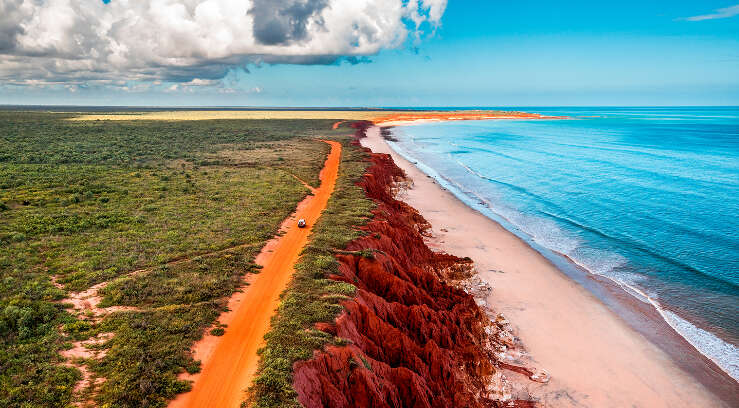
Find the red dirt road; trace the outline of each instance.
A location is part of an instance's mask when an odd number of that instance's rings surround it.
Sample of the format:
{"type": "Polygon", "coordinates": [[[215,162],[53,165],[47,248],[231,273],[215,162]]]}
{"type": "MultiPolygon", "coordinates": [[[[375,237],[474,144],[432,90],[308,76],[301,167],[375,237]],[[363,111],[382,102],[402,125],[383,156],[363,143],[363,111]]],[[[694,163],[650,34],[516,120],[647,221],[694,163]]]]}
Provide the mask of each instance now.
{"type": "Polygon", "coordinates": [[[224,408],[237,408],[246,398],[245,390],[249,387],[257,368],[258,358],[257,351],[263,344],[263,339],[270,326],[270,320],[279,304],[279,295],[287,286],[294,272],[294,266],[307,241],[313,226],[326,206],[335,186],[341,154],[341,146],[339,142],[325,141],[332,146],[320,176],[321,184],[313,193],[300,203],[296,211],[283,226],[284,234],[275,238],[264,247],[255,261],[264,267],[261,272],[250,279],[250,285],[242,292],[234,295],[235,301],[229,301],[230,312],[225,313],[219,321],[229,325],[222,337],[208,336],[194,347],[195,355],[203,364],[201,373],[187,378],[195,380],[191,392],[179,395],[168,407],[173,408],[215,407],[224,408]],[[307,222],[307,228],[297,228],[297,221],[303,217],[307,222]]]}

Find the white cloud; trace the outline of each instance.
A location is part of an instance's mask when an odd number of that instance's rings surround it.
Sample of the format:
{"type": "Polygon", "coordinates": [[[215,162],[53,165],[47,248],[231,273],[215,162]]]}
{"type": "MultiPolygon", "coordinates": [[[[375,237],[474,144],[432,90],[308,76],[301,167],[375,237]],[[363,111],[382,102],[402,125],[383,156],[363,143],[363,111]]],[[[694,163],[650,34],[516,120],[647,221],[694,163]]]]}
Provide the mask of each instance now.
{"type": "Polygon", "coordinates": [[[419,36],[426,21],[432,29],[438,26],[446,6],[446,0],[120,0],[104,4],[99,0],[0,0],[0,84],[44,83],[49,84],[71,83],[113,86],[131,81],[158,81],[187,83],[187,87],[213,85],[213,81],[224,77],[230,69],[260,62],[273,63],[320,64],[331,63],[342,57],[356,58],[376,54],[380,49],[398,47],[405,43],[409,33],[419,36]]]}
{"type": "Polygon", "coordinates": [[[715,10],[715,12],[710,14],[701,15],[684,18],[684,20],[691,21],[700,21],[718,19],[729,18],[734,16],[739,15],[739,4],[732,6],[715,10]]]}
{"type": "Polygon", "coordinates": [[[209,80],[197,78],[193,78],[192,80],[183,84],[183,85],[192,86],[213,86],[221,84],[221,80],[209,80]]]}

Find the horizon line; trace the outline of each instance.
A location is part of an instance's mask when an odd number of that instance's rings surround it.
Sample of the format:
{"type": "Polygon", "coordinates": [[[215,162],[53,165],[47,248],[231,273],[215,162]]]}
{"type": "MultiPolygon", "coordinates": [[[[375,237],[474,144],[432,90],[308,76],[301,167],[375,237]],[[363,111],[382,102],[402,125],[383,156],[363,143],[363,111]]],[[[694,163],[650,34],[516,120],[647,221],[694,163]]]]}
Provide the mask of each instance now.
{"type": "Polygon", "coordinates": [[[7,108],[39,107],[58,108],[131,108],[154,109],[198,109],[267,110],[271,109],[282,110],[298,110],[302,109],[309,110],[409,110],[424,109],[428,110],[441,109],[458,109],[462,110],[481,109],[489,110],[515,108],[597,108],[601,107],[616,108],[648,108],[671,107],[682,107],[686,108],[695,107],[739,107],[739,105],[727,104],[672,105],[668,104],[642,105],[570,105],[566,104],[560,105],[469,105],[428,106],[422,105],[408,106],[313,106],[267,105],[263,106],[255,105],[106,105],[84,104],[0,104],[0,109],[7,108]]]}

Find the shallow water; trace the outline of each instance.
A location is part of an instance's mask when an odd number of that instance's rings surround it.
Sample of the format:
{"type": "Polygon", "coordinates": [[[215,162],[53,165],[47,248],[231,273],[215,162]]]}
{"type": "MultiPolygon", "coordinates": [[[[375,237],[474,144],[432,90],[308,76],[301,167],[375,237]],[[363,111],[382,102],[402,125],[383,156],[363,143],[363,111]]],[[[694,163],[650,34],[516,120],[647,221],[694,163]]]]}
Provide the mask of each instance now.
{"type": "Polygon", "coordinates": [[[465,121],[395,127],[395,147],[411,159],[430,167],[470,203],[483,204],[496,216],[505,219],[508,225],[540,246],[564,255],[590,272],[613,279],[638,298],[657,307],[666,322],[734,378],[739,378],[739,259],[739,107],[720,107],[716,108],[537,108],[530,111],[553,115],[568,115],[570,120],[465,121]]]}

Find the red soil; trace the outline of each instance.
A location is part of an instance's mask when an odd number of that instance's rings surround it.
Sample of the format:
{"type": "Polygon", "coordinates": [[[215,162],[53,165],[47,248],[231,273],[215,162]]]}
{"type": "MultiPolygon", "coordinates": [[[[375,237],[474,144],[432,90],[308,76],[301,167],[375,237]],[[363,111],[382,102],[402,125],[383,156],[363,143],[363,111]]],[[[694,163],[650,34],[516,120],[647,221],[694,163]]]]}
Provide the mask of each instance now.
{"type": "Polygon", "coordinates": [[[378,203],[371,222],[361,228],[369,234],[350,243],[346,249],[350,251],[373,249],[374,257],[346,254],[338,255],[340,273],[329,278],[351,283],[359,287],[355,297],[343,303],[345,310],[333,324],[321,324],[317,328],[349,340],[348,346],[331,346],[316,352],[311,360],[294,364],[294,386],[301,404],[307,407],[460,407],[533,406],[530,401],[499,402],[503,393],[500,372],[497,366],[495,335],[499,329],[476,304],[474,297],[450,283],[470,275],[471,261],[432,251],[424,243],[422,235],[430,226],[416,210],[393,197],[392,186],[405,176],[388,155],[373,154],[369,157],[372,163],[361,183],[367,195],[378,203]]]}
{"type": "Polygon", "coordinates": [[[248,388],[257,368],[258,359],[257,350],[262,346],[264,337],[269,328],[270,320],[279,303],[279,295],[286,287],[292,277],[294,265],[307,242],[312,228],[326,205],[336,183],[342,147],[338,142],[326,141],[332,146],[321,174],[321,185],[299,205],[290,222],[284,224],[283,233],[264,248],[255,261],[263,267],[261,272],[250,280],[250,285],[244,291],[235,295],[229,303],[230,312],[221,317],[220,322],[228,324],[225,334],[220,337],[209,336],[195,346],[195,357],[202,360],[202,372],[195,376],[192,390],[177,397],[169,407],[223,407],[236,408],[246,399],[244,390],[248,388]],[[298,228],[295,221],[298,217],[307,220],[307,228],[298,228]]]}

